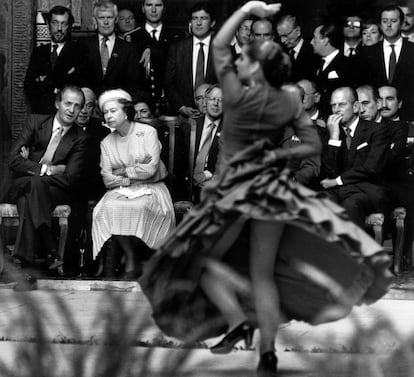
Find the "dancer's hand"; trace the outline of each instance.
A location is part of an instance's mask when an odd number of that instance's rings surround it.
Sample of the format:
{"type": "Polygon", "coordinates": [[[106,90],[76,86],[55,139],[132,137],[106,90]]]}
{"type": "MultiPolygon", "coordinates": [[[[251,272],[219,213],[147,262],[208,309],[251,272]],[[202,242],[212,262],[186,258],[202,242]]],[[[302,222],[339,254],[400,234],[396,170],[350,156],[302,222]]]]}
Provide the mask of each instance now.
{"type": "Polygon", "coordinates": [[[29,155],[29,149],[27,147],[23,146],[21,148],[20,154],[24,159],[28,159],[29,155]]]}
{"type": "Polygon", "coordinates": [[[258,16],[256,17],[263,18],[270,17],[280,11],[281,5],[280,3],[274,4],[266,4],[265,2],[261,1],[250,1],[247,3],[241,8],[243,12],[247,13],[249,15],[258,16]]]}
{"type": "Polygon", "coordinates": [[[337,186],[338,183],[337,183],[336,179],[325,179],[320,182],[321,186],[325,189],[328,189],[337,186]]]}

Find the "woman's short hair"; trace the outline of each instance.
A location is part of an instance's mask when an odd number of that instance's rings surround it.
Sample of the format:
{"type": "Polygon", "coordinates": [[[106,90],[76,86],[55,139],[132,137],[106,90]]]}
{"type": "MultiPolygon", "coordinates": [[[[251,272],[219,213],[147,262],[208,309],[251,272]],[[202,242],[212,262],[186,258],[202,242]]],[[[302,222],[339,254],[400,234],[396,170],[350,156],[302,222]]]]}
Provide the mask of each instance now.
{"type": "Polygon", "coordinates": [[[117,99],[117,101],[123,108],[123,109],[127,116],[127,118],[129,121],[133,121],[135,116],[136,110],[135,112],[134,106],[132,101],[129,101],[125,99],[121,98],[122,99],[117,99]]]}
{"type": "Polygon", "coordinates": [[[273,41],[252,40],[247,46],[246,53],[252,62],[258,61],[261,64],[265,77],[269,84],[277,88],[289,80],[291,69],[291,64],[289,56],[284,52],[279,44],[273,41]]]}

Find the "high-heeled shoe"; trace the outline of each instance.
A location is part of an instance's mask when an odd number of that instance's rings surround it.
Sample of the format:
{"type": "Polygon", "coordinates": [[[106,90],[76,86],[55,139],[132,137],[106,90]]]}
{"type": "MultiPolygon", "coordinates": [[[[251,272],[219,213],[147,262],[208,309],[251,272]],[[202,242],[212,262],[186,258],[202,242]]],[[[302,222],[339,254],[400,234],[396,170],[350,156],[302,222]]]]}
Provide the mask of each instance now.
{"type": "Polygon", "coordinates": [[[220,342],[210,348],[210,352],[217,354],[225,354],[231,352],[235,344],[241,340],[244,340],[246,348],[248,348],[252,345],[253,335],[255,327],[251,322],[245,321],[228,333],[225,336],[220,342]]]}
{"type": "Polygon", "coordinates": [[[270,351],[263,353],[260,357],[260,358],[257,370],[257,377],[277,377],[277,368],[278,360],[276,356],[274,351],[270,351]]]}

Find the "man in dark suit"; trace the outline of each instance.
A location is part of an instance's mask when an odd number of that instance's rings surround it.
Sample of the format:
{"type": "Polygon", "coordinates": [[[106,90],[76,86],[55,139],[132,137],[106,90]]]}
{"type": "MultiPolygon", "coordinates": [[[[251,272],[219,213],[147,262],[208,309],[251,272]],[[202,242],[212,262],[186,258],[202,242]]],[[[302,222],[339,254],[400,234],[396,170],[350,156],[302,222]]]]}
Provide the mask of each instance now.
{"type": "Polygon", "coordinates": [[[42,247],[51,264],[50,268],[57,268],[63,263],[56,252],[56,247],[51,228],[51,212],[57,204],[70,204],[79,191],[84,169],[88,140],[81,128],[77,127],[74,123],[84,103],[84,96],[80,88],[73,86],[66,86],[57,94],[55,103],[57,111],[54,116],[31,115],[21,134],[11,148],[9,166],[14,175],[15,180],[11,183],[8,200],[12,203],[16,203],[19,212],[20,220],[18,235],[21,230],[21,238],[16,241],[17,248],[14,253],[14,257],[27,262],[33,262],[36,254],[36,239],[42,242],[42,247]]]}
{"type": "Polygon", "coordinates": [[[327,117],[330,113],[330,100],[332,92],[337,88],[347,85],[353,85],[350,81],[350,76],[346,58],[340,53],[339,48],[342,40],[339,30],[335,24],[323,24],[315,27],[314,35],[311,43],[315,53],[321,57],[320,64],[316,74],[315,80],[321,95],[321,99],[319,107],[323,117],[327,117]]]}
{"type": "MultiPolygon", "coordinates": [[[[212,179],[215,172],[219,148],[219,140],[221,131],[223,114],[222,101],[223,96],[221,88],[216,84],[207,89],[206,94],[206,114],[196,119],[197,124],[195,146],[195,155],[193,177],[193,189],[194,201],[197,202],[200,200],[200,193],[201,189],[205,183],[212,179]]],[[[187,145],[187,150],[189,150],[190,135],[188,133],[185,138],[187,145]]]]}
{"type": "Polygon", "coordinates": [[[337,88],[332,94],[331,105],[333,114],[328,118],[327,125],[329,132],[329,139],[328,144],[323,153],[321,170],[323,179],[321,184],[331,198],[346,209],[351,220],[363,228],[366,216],[370,213],[384,210],[383,204],[386,200],[386,191],[381,185],[383,172],[385,168],[390,147],[389,134],[385,126],[362,120],[358,117],[359,105],[355,91],[349,87],[337,88]]]}
{"type": "Polygon", "coordinates": [[[348,15],[343,22],[343,37],[344,41],[340,49],[340,51],[344,56],[352,59],[359,53],[362,46],[361,44],[362,38],[362,18],[358,15],[348,15]]]}
{"type": "Polygon", "coordinates": [[[198,2],[190,9],[190,26],[192,37],[178,42],[172,45],[169,50],[165,76],[165,85],[166,95],[173,112],[178,112],[187,117],[197,117],[201,113],[195,108],[194,99],[194,89],[204,82],[212,84],[217,82],[212,59],[211,43],[212,39],[212,29],[215,24],[215,14],[213,6],[208,2],[198,2]]]}
{"type": "Polygon", "coordinates": [[[400,115],[403,120],[414,121],[414,44],[401,37],[401,26],[404,20],[404,15],[399,7],[395,5],[391,5],[383,8],[381,12],[381,28],[384,38],[382,42],[365,48],[361,51],[361,61],[359,82],[362,84],[370,84],[377,87],[385,85],[391,85],[398,89],[399,94],[402,104],[400,115]]]}
{"type": "Polygon", "coordinates": [[[303,79],[314,80],[319,62],[320,58],[315,54],[312,47],[309,42],[305,41],[302,36],[301,28],[295,16],[288,14],[278,20],[276,28],[279,38],[282,44],[286,49],[289,54],[292,63],[291,80],[293,83],[303,79]]]}
{"type": "Polygon", "coordinates": [[[169,45],[183,38],[183,34],[178,30],[172,29],[165,26],[163,22],[163,18],[166,10],[164,0],[143,0],[142,11],[145,17],[145,23],[130,35],[132,42],[137,48],[140,59],[140,77],[139,84],[140,88],[151,94],[151,100],[156,109],[162,112],[166,112],[164,101],[164,74],[166,67],[166,63],[169,45]]]}
{"type": "Polygon", "coordinates": [[[111,2],[102,2],[95,4],[93,12],[96,22],[98,30],[97,36],[91,37],[84,42],[85,46],[85,63],[88,67],[87,82],[86,86],[92,89],[96,95],[100,95],[103,91],[116,88],[121,88],[127,91],[132,95],[138,93],[139,68],[139,62],[138,55],[135,48],[129,43],[121,39],[115,35],[115,25],[118,14],[117,6],[111,2]]]}
{"type": "Polygon", "coordinates": [[[29,63],[24,82],[24,90],[28,101],[31,107],[31,113],[46,114],[53,114],[55,111],[55,96],[57,91],[61,89],[65,85],[69,84],[81,86],[85,78],[85,67],[82,57],[83,55],[81,47],[77,44],[71,41],[71,28],[74,21],[72,14],[68,8],[61,6],[55,6],[49,12],[47,16],[47,21],[51,38],[51,42],[34,48],[29,63]]]}

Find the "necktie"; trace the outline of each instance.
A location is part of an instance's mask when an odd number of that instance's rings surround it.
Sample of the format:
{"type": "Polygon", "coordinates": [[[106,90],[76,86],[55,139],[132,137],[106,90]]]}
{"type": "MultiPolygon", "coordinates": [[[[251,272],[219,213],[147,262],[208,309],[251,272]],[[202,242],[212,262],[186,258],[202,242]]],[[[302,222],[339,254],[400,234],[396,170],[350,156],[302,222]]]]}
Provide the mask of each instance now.
{"type": "Polygon", "coordinates": [[[323,59],[322,57],[320,63],[317,73],[318,75],[322,72],[324,67],[325,61],[324,57],[323,59]]]}
{"type": "Polygon", "coordinates": [[[101,52],[100,50],[101,56],[102,70],[104,75],[106,74],[109,58],[109,50],[107,45],[108,37],[104,36],[101,43],[101,52]]]}
{"type": "Polygon", "coordinates": [[[395,46],[394,44],[390,44],[390,46],[392,50],[390,55],[389,64],[389,83],[391,83],[393,79],[396,67],[397,62],[396,59],[395,46]]]}
{"type": "Polygon", "coordinates": [[[345,127],[346,139],[346,144],[348,151],[350,148],[352,140],[351,131],[351,130],[348,126],[346,129],[345,127]]]}
{"type": "Polygon", "coordinates": [[[156,32],[157,34],[157,29],[153,29],[151,32],[152,34],[152,38],[156,41],[157,41],[156,32]]]}
{"type": "Polygon", "coordinates": [[[195,84],[194,89],[198,88],[200,85],[204,83],[204,48],[203,50],[204,43],[200,41],[199,45],[199,49],[197,58],[196,73],[195,80],[195,84]]]}
{"type": "Polygon", "coordinates": [[[203,143],[200,147],[197,155],[195,165],[193,177],[196,183],[202,183],[204,180],[204,171],[208,156],[211,147],[214,125],[214,123],[210,123],[207,127],[207,131],[203,143]]]}
{"type": "Polygon", "coordinates": [[[53,44],[52,49],[52,51],[50,55],[50,60],[52,67],[52,69],[54,69],[57,59],[58,56],[57,53],[58,44],[53,44]]]}
{"type": "Polygon", "coordinates": [[[64,129],[62,128],[64,127],[60,127],[56,133],[53,136],[48,145],[45,153],[39,162],[39,163],[44,164],[51,164],[52,161],[56,150],[62,138],[64,129]]]}
{"type": "Polygon", "coordinates": [[[351,47],[348,49],[348,56],[353,56],[355,51],[355,48],[351,47]]]}
{"type": "Polygon", "coordinates": [[[295,59],[295,51],[293,48],[289,50],[289,54],[290,56],[292,61],[296,60],[295,59]]]}

